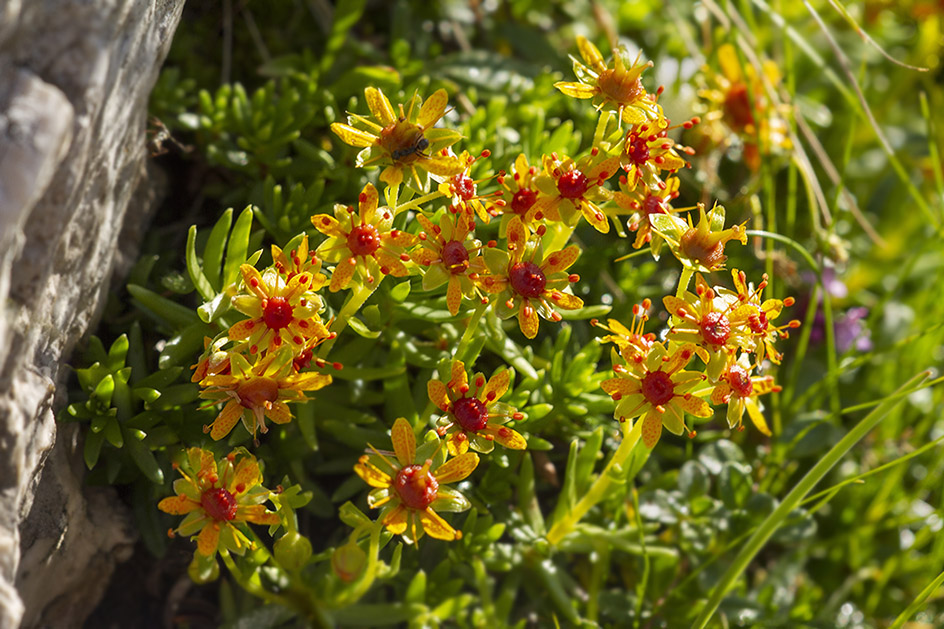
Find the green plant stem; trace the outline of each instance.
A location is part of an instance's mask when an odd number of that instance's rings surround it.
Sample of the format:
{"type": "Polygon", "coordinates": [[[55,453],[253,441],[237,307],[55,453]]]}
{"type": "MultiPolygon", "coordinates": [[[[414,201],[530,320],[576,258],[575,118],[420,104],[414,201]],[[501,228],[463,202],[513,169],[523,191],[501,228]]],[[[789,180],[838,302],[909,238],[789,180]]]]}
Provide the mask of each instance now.
{"type": "Polygon", "coordinates": [[[469,361],[465,354],[472,339],[478,328],[478,324],[490,303],[480,303],[473,312],[466,325],[466,328],[461,338],[453,359],[468,363],[466,367],[471,367],[475,361],[469,361]]]}
{"type": "Polygon", "coordinates": [[[336,606],[342,608],[355,603],[367,592],[375,580],[378,563],[378,558],[380,539],[380,535],[383,529],[383,525],[378,521],[373,523],[370,533],[368,549],[368,563],[363,573],[357,581],[337,599],[336,606]]]}
{"type": "Polygon", "coordinates": [[[394,212],[396,216],[404,211],[417,208],[423,204],[433,200],[435,200],[444,196],[442,192],[436,191],[406,202],[401,205],[397,205],[394,212]]]}
{"type": "Polygon", "coordinates": [[[915,614],[925,603],[928,598],[940,587],[944,584],[944,572],[942,572],[926,587],[924,588],[914,600],[896,619],[889,629],[899,629],[904,626],[905,622],[915,614]]]}
{"type": "Polygon", "coordinates": [[[623,430],[623,440],[604,470],[597,478],[587,492],[572,509],[568,511],[564,518],[553,525],[547,536],[548,541],[553,545],[557,545],[567,535],[589,510],[603,499],[617,474],[624,475],[617,472],[617,466],[624,466],[639,440],[641,433],[642,421],[638,419],[631,424],[628,420],[622,424],[623,430]]]}
{"type": "Polygon", "coordinates": [[[930,372],[926,371],[918,374],[901,386],[855,426],[802,478],[777,507],[763,522],[745,544],[714,588],[707,603],[692,626],[696,629],[703,629],[714,614],[724,597],[747,567],[754,557],[810,491],[847,452],[867,434],[893,409],[897,406],[929,376],[930,372]]]}
{"type": "Polygon", "coordinates": [[[676,292],[676,297],[683,300],[684,294],[687,290],[692,278],[694,274],[693,270],[687,267],[683,267],[680,277],[678,288],[676,292]]]}
{"type": "Polygon", "coordinates": [[[321,345],[318,353],[319,357],[324,358],[333,346],[341,332],[347,327],[347,322],[363,305],[366,301],[377,289],[385,276],[381,274],[375,283],[369,286],[365,283],[359,283],[347,299],[331,326],[331,331],[336,334],[335,338],[327,341],[321,345]]]}

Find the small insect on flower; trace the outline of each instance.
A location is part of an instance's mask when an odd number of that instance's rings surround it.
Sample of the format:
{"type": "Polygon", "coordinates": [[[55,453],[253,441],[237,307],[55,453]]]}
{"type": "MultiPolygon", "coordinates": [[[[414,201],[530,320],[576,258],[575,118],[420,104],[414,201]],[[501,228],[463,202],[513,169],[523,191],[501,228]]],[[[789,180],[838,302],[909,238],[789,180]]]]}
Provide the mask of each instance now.
{"type": "Polygon", "coordinates": [[[160,510],[170,514],[186,516],[177,528],[169,530],[169,536],[180,535],[197,539],[197,554],[207,557],[213,557],[220,548],[242,555],[247,548],[253,548],[254,544],[245,532],[247,523],[270,525],[281,524],[278,514],[267,510],[263,503],[271,497],[271,492],[261,485],[263,479],[256,459],[243,448],[236,449],[218,462],[211,451],[190,447],[182,464],[173,464],[182,477],[173,483],[176,496],[165,498],[157,505],[160,510]]]}
{"type": "Polygon", "coordinates": [[[465,166],[453,156],[440,153],[461,139],[461,133],[449,129],[435,128],[436,123],[445,115],[448,98],[445,90],[441,89],[435,92],[419,107],[419,94],[414,94],[406,109],[400,103],[398,115],[382,91],[370,86],[365,91],[365,99],[371,114],[371,118],[349,113],[348,123],[332,123],[331,130],[343,141],[352,146],[365,148],[357,156],[357,167],[385,166],[379,180],[394,188],[403,182],[405,173],[412,176],[413,186],[423,191],[429,190],[429,174],[441,177],[448,177],[461,173],[465,166]]]}
{"type": "Polygon", "coordinates": [[[404,418],[397,418],[391,433],[394,452],[381,452],[372,447],[368,453],[361,456],[353,470],[373,489],[368,496],[368,505],[372,508],[382,508],[381,523],[392,533],[401,535],[407,543],[416,543],[424,532],[434,538],[449,541],[460,539],[461,533],[448,524],[437,512],[459,512],[467,510],[471,505],[461,493],[444,485],[464,480],[478,466],[479,458],[475,453],[467,452],[443,462],[440,440],[428,441],[418,448],[412,428],[404,418]]]}
{"type": "Polygon", "coordinates": [[[484,374],[478,373],[472,377],[472,388],[463,361],[453,361],[451,369],[451,377],[448,384],[436,379],[428,382],[428,394],[430,399],[444,414],[438,422],[440,436],[449,435],[446,443],[450,454],[454,456],[465,453],[470,448],[482,453],[492,452],[495,441],[507,448],[520,450],[526,448],[526,441],[521,434],[505,425],[508,421],[524,419],[524,415],[508,404],[497,401],[506,393],[510,384],[510,370],[505,370],[493,375],[487,383],[484,374]]]}

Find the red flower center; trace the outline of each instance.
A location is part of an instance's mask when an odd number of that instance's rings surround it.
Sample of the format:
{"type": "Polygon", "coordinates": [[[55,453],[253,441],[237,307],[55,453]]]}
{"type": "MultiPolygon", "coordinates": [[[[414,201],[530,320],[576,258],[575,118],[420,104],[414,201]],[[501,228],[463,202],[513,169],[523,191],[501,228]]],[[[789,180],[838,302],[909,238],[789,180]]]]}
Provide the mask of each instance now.
{"type": "Polygon", "coordinates": [[[660,196],[653,194],[648,194],[643,203],[643,209],[647,215],[660,214],[668,214],[663,206],[663,200],[660,196]]]}
{"type": "Polygon", "coordinates": [[[285,297],[273,297],[266,300],[263,310],[263,320],[266,326],[271,329],[277,330],[287,327],[293,320],[293,308],[285,297]]]}
{"type": "Polygon", "coordinates": [[[476,398],[461,398],[453,403],[452,412],[458,422],[465,431],[472,432],[476,432],[485,428],[487,424],[489,414],[485,403],[476,398]]]}
{"type": "Polygon", "coordinates": [[[462,200],[467,201],[476,196],[476,189],[474,181],[464,173],[460,173],[452,178],[452,188],[455,194],[462,200]]]}
{"type": "Polygon", "coordinates": [[[443,247],[441,256],[444,264],[448,270],[454,274],[458,274],[464,272],[469,266],[469,255],[463,243],[455,240],[446,243],[443,247]]]}
{"type": "Polygon", "coordinates": [[[248,380],[237,387],[236,392],[240,403],[243,407],[252,409],[257,408],[265,408],[267,403],[274,402],[278,397],[279,388],[277,380],[265,377],[253,377],[248,380]]]}
{"type": "Polygon", "coordinates": [[[509,281],[514,291],[527,298],[536,298],[541,296],[544,291],[547,281],[546,277],[541,268],[532,262],[520,262],[511,266],[509,270],[509,281]]]}
{"type": "Polygon", "coordinates": [[[439,483],[428,471],[424,471],[421,465],[410,465],[399,470],[394,480],[394,487],[404,505],[409,508],[419,510],[425,510],[437,498],[439,483]]]}
{"type": "Polygon", "coordinates": [[[529,188],[521,188],[514,195],[511,204],[512,210],[518,215],[523,217],[536,201],[537,196],[537,192],[529,188]]]}
{"type": "Polygon", "coordinates": [[[650,150],[646,139],[641,137],[637,137],[629,144],[627,152],[629,157],[636,165],[641,166],[647,162],[650,158],[650,150]]]}
{"type": "Polygon", "coordinates": [[[728,382],[735,394],[743,398],[749,397],[753,392],[753,384],[750,377],[744,369],[736,365],[729,368],[727,375],[728,382]]]}
{"type": "Polygon", "coordinates": [[[641,391],[646,400],[651,404],[657,406],[663,405],[670,401],[674,396],[674,384],[671,380],[668,374],[662,371],[654,371],[648,373],[643,379],[641,383],[641,391]]]}
{"type": "Polygon", "coordinates": [[[730,332],[730,322],[725,314],[718,312],[709,312],[700,320],[699,327],[703,338],[708,344],[717,345],[723,345],[727,342],[730,332]]]}
{"type": "Polygon", "coordinates": [[[759,334],[766,332],[769,324],[766,314],[763,310],[758,309],[757,313],[749,316],[748,319],[748,323],[751,329],[754,333],[759,334]]]}
{"type": "Polygon", "coordinates": [[[236,517],[237,505],[235,497],[228,490],[221,488],[205,491],[201,497],[201,505],[207,514],[212,518],[219,521],[231,521],[236,517]]]}
{"type": "Polygon", "coordinates": [[[348,247],[354,255],[360,255],[364,256],[373,255],[381,245],[380,238],[376,228],[372,225],[366,224],[354,226],[347,238],[347,243],[348,247]]]}
{"type": "Polygon", "coordinates": [[[557,185],[560,195],[564,198],[571,199],[581,198],[586,192],[589,186],[588,178],[584,174],[578,170],[575,170],[564,173],[558,180],[557,185]]]}

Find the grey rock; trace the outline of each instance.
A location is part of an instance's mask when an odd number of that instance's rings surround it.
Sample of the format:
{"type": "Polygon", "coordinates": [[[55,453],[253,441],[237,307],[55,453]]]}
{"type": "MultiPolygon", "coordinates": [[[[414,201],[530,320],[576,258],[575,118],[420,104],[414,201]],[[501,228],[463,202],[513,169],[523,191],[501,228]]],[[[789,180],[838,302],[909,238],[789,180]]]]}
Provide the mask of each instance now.
{"type": "Polygon", "coordinates": [[[58,427],[53,414],[62,404],[63,364],[75,344],[95,320],[109,284],[119,247],[133,250],[134,244],[119,237],[126,222],[142,223],[149,207],[140,189],[146,167],[146,102],[181,15],[184,0],[0,0],[0,628],[80,626],[103,592],[116,561],[129,555],[134,536],[127,515],[117,509],[109,491],[82,492],[81,444],[75,427],[58,427]]]}

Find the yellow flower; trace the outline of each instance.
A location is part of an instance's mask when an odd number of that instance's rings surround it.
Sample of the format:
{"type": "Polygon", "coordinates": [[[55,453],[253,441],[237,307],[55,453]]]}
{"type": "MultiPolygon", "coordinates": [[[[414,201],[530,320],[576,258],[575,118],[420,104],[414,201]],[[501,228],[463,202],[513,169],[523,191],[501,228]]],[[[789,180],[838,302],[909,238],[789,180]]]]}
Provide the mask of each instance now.
{"type": "Polygon", "coordinates": [[[495,441],[507,448],[521,450],[526,448],[526,442],[523,436],[516,431],[503,425],[510,420],[521,420],[524,416],[509,405],[498,401],[508,389],[510,382],[510,372],[506,370],[499,372],[486,382],[484,375],[480,373],[473,375],[474,390],[470,386],[464,363],[460,361],[453,361],[451,371],[451,378],[447,384],[437,380],[429,380],[427,389],[430,400],[445,414],[439,421],[438,433],[442,436],[448,434],[452,436],[446,441],[449,453],[454,456],[465,453],[471,448],[484,454],[493,451],[495,441]]]}
{"type": "Polygon", "coordinates": [[[160,510],[170,514],[186,516],[178,527],[168,532],[171,537],[177,534],[197,539],[197,553],[205,557],[213,557],[220,548],[242,555],[247,548],[253,548],[254,544],[241,529],[248,523],[271,525],[280,524],[279,516],[262,505],[272,493],[261,485],[263,479],[256,459],[243,448],[236,449],[218,463],[212,452],[198,448],[189,448],[183,465],[173,464],[182,477],[173,483],[176,496],[165,498],[157,505],[160,510]]]}
{"type": "Polygon", "coordinates": [[[657,214],[676,214],[679,210],[674,209],[671,204],[679,195],[680,180],[676,177],[670,177],[665,181],[651,187],[646,185],[632,186],[625,175],[619,178],[620,190],[613,192],[614,206],[607,207],[604,211],[608,216],[616,216],[628,213],[627,229],[637,233],[632,247],[638,249],[648,242],[653,256],[658,259],[664,240],[652,227],[651,217],[657,214]]]}
{"type": "Polygon", "coordinates": [[[393,214],[387,207],[378,208],[378,192],[369,182],[359,196],[359,212],[355,213],[352,207],[335,205],[335,218],[325,214],[314,215],[310,219],[317,230],[330,237],[319,246],[318,251],[327,261],[339,261],[332,274],[329,289],[334,292],[344,289],[350,284],[356,270],[367,283],[373,283],[378,273],[404,277],[409,273],[403,262],[410,260],[404,249],[414,243],[414,237],[410,234],[393,228],[393,214]]]}
{"type": "Polygon", "coordinates": [[[571,245],[560,251],[553,252],[545,256],[539,239],[527,239],[521,221],[512,221],[509,225],[507,241],[510,253],[494,248],[485,249],[485,259],[491,273],[480,280],[480,284],[489,294],[499,294],[495,303],[499,317],[506,319],[517,314],[520,329],[527,338],[532,339],[537,335],[539,323],[538,316],[558,323],[563,317],[554,309],[574,310],[583,307],[582,299],[559,290],[580,279],[578,275],[564,272],[578,259],[580,252],[576,245],[571,245]]]}
{"type": "Polygon", "coordinates": [[[226,401],[225,405],[210,427],[205,425],[204,429],[215,440],[220,440],[230,433],[241,417],[245,428],[255,437],[256,430],[266,434],[265,416],[277,424],[291,422],[292,416],[287,403],[307,400],[304,392],[319,390],[332,382],[331,376],[313,372],[296,373],[293,368],[293,354],[286,346],[277,351],[267,354],[252,366],[243,356],[234,353],[230,356],[231,374],[207,376],[200,384],[206,389],[200,393],[200,397],[211,400],[210,406],[226,401]]]}
{"type": "Polygon", "coordinates": [[[716,381],[729,361],[729,357],[733,357],[740,348],[749,352],[752,348],[734,328],[731,317],[740,303],[728,290],[721,293],[709,287],[700,273],[696,278],[696,295],[686,290],[681,297],[665,296],[662,301],[673,322],[667,336],[671,341],[696,343],[703,350],[702,357],[707,363],[706,373],[711,381],[716,381]]]}
{"type": "Polygon", "coordinates": [[[775,385],[773,376],[751,376],[752,367],[747,364],[747,357],[745,353],[737,363],[732,363],[723,374],[711,394],[712,404],[728,404],[726,416],[729,427],[743,430],[742,420],[745,409],[757,429],[766,436],[771,436],[771,432],[762,414],[758,396],[768,393],[782,391],[781,387],[775,385]]]}
{"type": "MultiPolygon", "coordinates": [[[[673,173],[689,164],[677,152],[694,153],[692,149],[678,145],[668,137],[669,121],[664,118],[634,126],[625,136],[620,157],[620,164],[627,173],[628,186],[631,190],[643,182],[651,186],[657,185],[660,181],[659,174],[662,170],[673,173]]],[[[681,126],[690,129],[697,120],[687,121],[681,126]]]]}
{"type": "MultiPolygon", "coordinates": [[[[660,438],[663,425],[674,434],[680,434],[688,429],[684,419],[685,412],[701,418],[712,417],[712,410],[706,402],[692,394],[691,390],[705,378],[701,373],[683,370],[695,354],[695,345],[683,345],[669,355],[663,343],[655,343],[647,355],[635,354],[623,365],[613,365],[618,377],[604,381],[601,386],[617,403],[615,415],[621,422],[643,415],[642,438],[646,448],[653,448],[660,438]]],[[[694,431],[689,431],[689,436],[694,436],[694,431]]]]}
{"type": "Polygon", "coordinates": [[[597,47],[580,35],[577,39],[578,48],[586,65],[572,57],[574,72],[580,82],[555,82],[555,87],[565,94],[580,99],[592,98],[594,105],[598,111],[604,108],[616,111],[621,121],[634,125],[663,117],[661,107],[657,104],[655,96],[648,94],[642,84],[641,74],[654,64],[650,61],[645,63],[639,63],[639,57],[628,65],[623,50],[615,50],[612,67],[607,65],[597,47]]]}
{"type": "Polygon", "coordinates": [[[245,292],[234,296],[232,302],[237,310],[250,317],[231,326],[228,331],[229,338],[236,341],[244,340],[250,354],[257,354],[261,350],[268,352],[274,351],[285,343],[297,354],[310,338],[326,338],[329,334],[317,314],[323,309],[322,301],[314,292],[322,287],[326,278],[320,274],[315,275],[307,272],[293,275],[287,281],[276,268],[270,268],[261,273],[251,265],[244,264],[240,266],[245,292]]]}
{"type": "Polygon", "coordinates": [[[394,453],[382,453],[372,448],[372,454],[362,455],[353,470],[373,489],[368,496],[368,505],[372,508],[384,507],[380,521],[392,533],[401,535],[409,543],[415,543],[424,532],[434,538],[449,541],[461,539],[461,532],[452,528],[437,512],[462,512],[470,507],[469,501],[459,492],[444,485],[465,479],[478,466],[479,458],[475,453],[466,452],[435,467],[434,462],[440,458],[437,452],[430,452],[428,457],[422,452],[429,449],[429,442],[418,448],[411,426],[404,418],[397,418],[391,433],[394,453]],[[389,454],[394,454],[392,461],[389,454]]]}
{"type": "Polygon", "coordinates": [[[609,319],[606,325],[601,324],[597,319],[591,319],[590,324],[610,332],[609,336],[602,337],[599,341],[614,343],[624,359],[628,361],[635,355],[647,356],[654,344],[656,337],[653,333],[643,334],[644,326],[649,317],[647,313],[651,306],[651,301],[647,298],[640,304],[635,304],[632,309],[633,319],[628,329],[620,322],[614,319],[609,319]]]}
{"type": "Polygon", "coordinates": [[[321,272],[322,263],[314,251],[309,250],[308,234],[303,234],[300,242],[297,248],[292,250],[288,255],[276,245],[272,245],[271,250],[273,261],[273,267],[287,280],[291,280],[294,276],[304,273],[312,274],[312,290],[318,290],[326,283],[326,278],[321,272]]]}
{"type": "Polygon", "coordinates": [[[775,86],[780,82],[780,74],[775,63],[768,60],[763,63],[763,77],[758,76],[753,66],[748,65],[743,72],[735,48],[729,43],[719,47],[717,56],[721,71],[720,75],[707,68],[703,70],[702,84],[706,86],[697,93],[706,104],[707,111],[703,117],[707,125],[701,134],[711,138],[714,143],[730,144],[729,138],[732,131],[741,141],[744,161],[753,172],[760,170],[761,156],[780,153],[792,147],[786,118],[790,115],[790,107],[771,103],[764,85],[764,80],[775,86]],[[711,127],[721,125],[731,130],[727,134],[711,127]]]}
{"type": "Polygon", "coordinates": [[[766,273],[756,289],[752,290],[746,282],[746,274],[734,268],[732,275],[736,289],[739,305],[730,316],[731,325],[737,333],[745,337],[752,351],[757,353],[756,361],[758,365],[766,357],[776,364],[780,364],[783,355],[775,349],[774,343],[778,337],[787,338],[789,334],[788,330],[798,328],[801,322],[793,320],[782,326],[775,326],[770,323],[779,316],[784,306],[792,306],[796,301],[790,296],[783,300],[773,299],[761,300],[761,295],[768,282],[766,273]]]}
{"type": "MultiPolygon", "coordinates": [[[[494,210],[482,201],[492,195],[478,195],[477,186],[487,181],[493,177],[476,180],[471,179],[471,169],[477,158],[471,156],[466,150],[458,158],[459,162],[464,165],[462,171],[450,177],[438,185],[438,191],[452,200],[453,213],[461,210],[470,214],[476,214],[485,224],[489,222],[494,210]]],[[[486,150],[481,153],[482,158],[488,158],[491,152],[486,150]]]]}
{"type": "Polygon", "coordinates": [[[699,272],[711,272],[722,269],[726,259],[724,248],[727,241],[736,240],[744,244],[748,241],[743,223],[724,230],[725,211],[724,207],[716,204],[707,215],[703,204],[698,204],[699,220],[697,226],[692,226],[690,215],[687,222],[671,214],[654,214],[649,217],[654,229],[664,238],[673,254],[688,269],[699,272]]]}
{"type": "Polygon", "coordinates": [[[537,205],[539,192],[532,181],[537,172],[537,168],[529,165],[526,156],[522,153],[516,158],[512,168],[511,182],[506,174],[500,173],[498,183],[504,188],[501,194],[502,199],[496,203],[495,209],[503,214],[499,234],[504,236],[507,232],[509,222],[515,218],[521,221],[527,230],[542,236],[547,228],[543,225],[538,224],[544,217],[537,205]]]}
{"type": "Polygon", "coordinates": [[[575,225],[581,214],[598,231],[606,234],[609,230],[609,224],[605,215],[596,203],[609,198],[608,191],[601,187],[609,177],[616,173],[619,166],[619,156],[597,158],[599,151],[594,147],[590,154],[576,162],[568,157],[558,161],[556,154],[549,156],[545,155],[543,160],[544,166],[543,172],[533,180],[540,193],[535,209],[551,221],[561,221],[571,226],[575,225]]]}
{"type": "Polygon", "coordinates": [[[466,211],[452,217],[447,212],[440,217],[439,225],[435,225],[422,214],[417,214],[416,219],[424,230],[418,234],[419,245],[411,254],[413,261],[425,269],[422,286],[424,290],[432,290],[447,282],[446,305],[452,315],[458,314],[462,297],[476,295],[487,303],[487,299],[481,293],[473,281],[487,271],[484,259],[481,254],[481,244],[478,240],[467,238],[474,227],[474,219],[466,211]]]}
{"type": "Polygon", "coordinates": [[[343,141],[352,146],[365,148],[357,156],[357,167],[385,166],[379,180],[392,187],[398,186],[404,179],[404,172],[412,175],[415,187],[427,191],[429,174],[448,177],[461,173],[465,166],[454,157],[445,156],[439,153],[457,142],[462,137],[457,131],[433,127],[445,114],[448,97],[444,88],[435,92],[418,108],[419,95],[414,94],[406,110],[400,103],[398,116],[383,91],[369,86],[365,91],[365,98],[373,119],[354,114],[348,115],[348,124],[333,123],[330,128],[343,141]]]}

